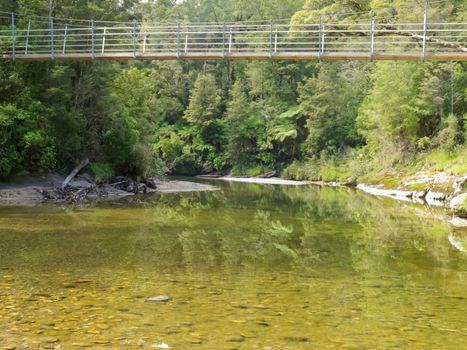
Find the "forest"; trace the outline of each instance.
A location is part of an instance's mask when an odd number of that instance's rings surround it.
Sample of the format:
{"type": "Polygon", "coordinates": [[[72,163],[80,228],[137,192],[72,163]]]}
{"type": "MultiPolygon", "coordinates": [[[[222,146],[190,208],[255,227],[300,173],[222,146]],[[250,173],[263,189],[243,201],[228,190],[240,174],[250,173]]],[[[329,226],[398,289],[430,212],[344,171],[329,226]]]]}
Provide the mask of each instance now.
{"type": "MultiPolygon", "coordinates": [[[[6,179],[17,174],[51,172],[66,173],[87,156],[90,160],[89,171],[102,182],[116,175],[151,177],[166,175],[226,174],[255,176],[274,170],[284,178],[346,182],[375,178],[381,179],[420,170],[467,174],[467,63],[458,62],[361,62],[277,61],[201,62],[180,60],[143,62],[24,62],[0,61],[0,177],[6,179]]],[[[188,23],[248,21],[288,19],[294,23],[316,23],[323,19],[346,22],[375,16],[386,22],[419,20],[423,15],[423,5],[411,0],[257,0],[155,0],[149,1],[117,0],[82,1],[78,0],[2,0],[0,7],[0,20],[5,20],[10,12],[31,16],[36,16],[150,23],[188,23]]],[[[464,0],[446,0],[429,2],[428,20],[467,22],[467,13],[464,0]]]]}

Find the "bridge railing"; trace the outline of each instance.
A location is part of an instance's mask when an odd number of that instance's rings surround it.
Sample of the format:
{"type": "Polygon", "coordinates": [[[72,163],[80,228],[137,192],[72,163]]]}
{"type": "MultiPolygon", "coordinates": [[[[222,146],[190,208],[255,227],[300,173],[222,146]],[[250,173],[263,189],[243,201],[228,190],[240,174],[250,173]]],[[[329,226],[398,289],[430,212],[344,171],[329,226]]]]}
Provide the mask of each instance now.
{"type": "Polygon", "coordinates": [[[269,22],[257,23],[203,24],[171,24],[163,25],[141,24],[123,24],[95,25],[92,21],[87,24],[58,22],[51,19],[47,22],[30,20],[23,18],[16,20],[13,14],[10,18],[1,17],[0,42],[0,53],[3,58],[13,58],[31,55],[46,55],[53,57],[79,54],[93,57],[101,55],[124,54],[138,56],[150,54],[172,55],[179,57],[189,54],[210,54],[223,55],[257,53],[271,56],[283,53],[310,53],[318,55],[333,53],[350,53],[374,55],[380,53],[410,53],[423,55],[436,52],[466,52],[467,32],[467,23],[427,23],[426,20],[420,23],[378,23],[372,20],[368,23],[341,23],[289,24],[269,22]]]}

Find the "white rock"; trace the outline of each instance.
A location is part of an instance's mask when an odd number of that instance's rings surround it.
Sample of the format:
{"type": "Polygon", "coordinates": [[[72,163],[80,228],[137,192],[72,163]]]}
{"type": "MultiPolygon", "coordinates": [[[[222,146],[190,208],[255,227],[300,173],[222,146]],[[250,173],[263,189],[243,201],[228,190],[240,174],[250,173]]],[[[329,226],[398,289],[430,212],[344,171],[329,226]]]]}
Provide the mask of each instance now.
{"type": "Polygon", "coordinates": [[[467,193],[463,193],[461,194],[456,196],[452,198],[449,205],[452,210],[456,209],[456,207],[466,202],[467,200],[467,193]]]}
{"type": "Polygon", "coordinates": [[[454,190],[454,195],[456,195],[462,193],[463,189],[463,185],[466,181],[467,183],[467,176],[463,176],[465,177],[462,177],[455,179],[452,186],[454,190]]]}
{"type": "Polygon", "coordinates": [[[458,227],[467,227],[467,219],[463,219],[458,217],[455,217],[449,221],[453,226],[458,227]]]}

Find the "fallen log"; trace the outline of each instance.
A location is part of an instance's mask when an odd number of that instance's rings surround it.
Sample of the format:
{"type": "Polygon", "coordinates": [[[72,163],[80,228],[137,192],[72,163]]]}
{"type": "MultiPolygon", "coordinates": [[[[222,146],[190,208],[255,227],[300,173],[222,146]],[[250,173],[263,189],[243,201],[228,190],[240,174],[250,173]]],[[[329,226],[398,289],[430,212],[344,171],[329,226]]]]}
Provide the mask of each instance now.
{"type": "Polygon", "coordinates": [[[61,188],[62,190],[66,188],[66,187],[69,183],[81,170],[82,169],[89,164],[89,160],[90,159],[86,158],[82,160],[80,164],[73,169],[73,170],[62,183],[61,188]]]}

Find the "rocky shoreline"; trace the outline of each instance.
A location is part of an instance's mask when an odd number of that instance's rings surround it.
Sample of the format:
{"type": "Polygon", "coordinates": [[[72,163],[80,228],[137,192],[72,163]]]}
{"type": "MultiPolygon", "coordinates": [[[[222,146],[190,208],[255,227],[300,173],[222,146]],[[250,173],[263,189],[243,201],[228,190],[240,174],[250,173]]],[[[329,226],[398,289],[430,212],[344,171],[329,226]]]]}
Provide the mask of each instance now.
{"type": "Polygon", "coordinates": [[[444,173],[439,173],[432,176],[427,176],[424,174],[416,174],[409,178],[397,189],[387,189],[382,185],[357,184],[356,188],[372,195],[389,197],[397,200],[444,208],[450,210],[452,215],[449,221],[454,227],[467,227],[467,212],[465,207],[467,202],[467,176],[455,176],[444,173]]]}
{"type": "MultiPolygon", "coordinates": [[[[214,176],[216,179],[235,182],[266,184],[289,185],[303,185],[310,184],[322,186],[339,187],[354,187],[369,194],[382,197],[388,197],[397,200],[435,207],[448,209],[452,212],[452,216],[445,215],[450,224],[456,227],[462,227],[467,228],[467,213],[464,209],[460,209],[467,201],[467,176],[456,176],[444,173],[440,173],[430,176],[425,173],[417,173],[407,178],[399,188],[395,189],[388,189],[382,184],[371,184],[357,183],[353,181],[343,183],[337,182],[313,181],[300,181],[284,179],[274,177],[270,178],[256,177],[214,176]]],[[[201,176],[204,178],[212,178],[207,176],[201,176]]]]}

